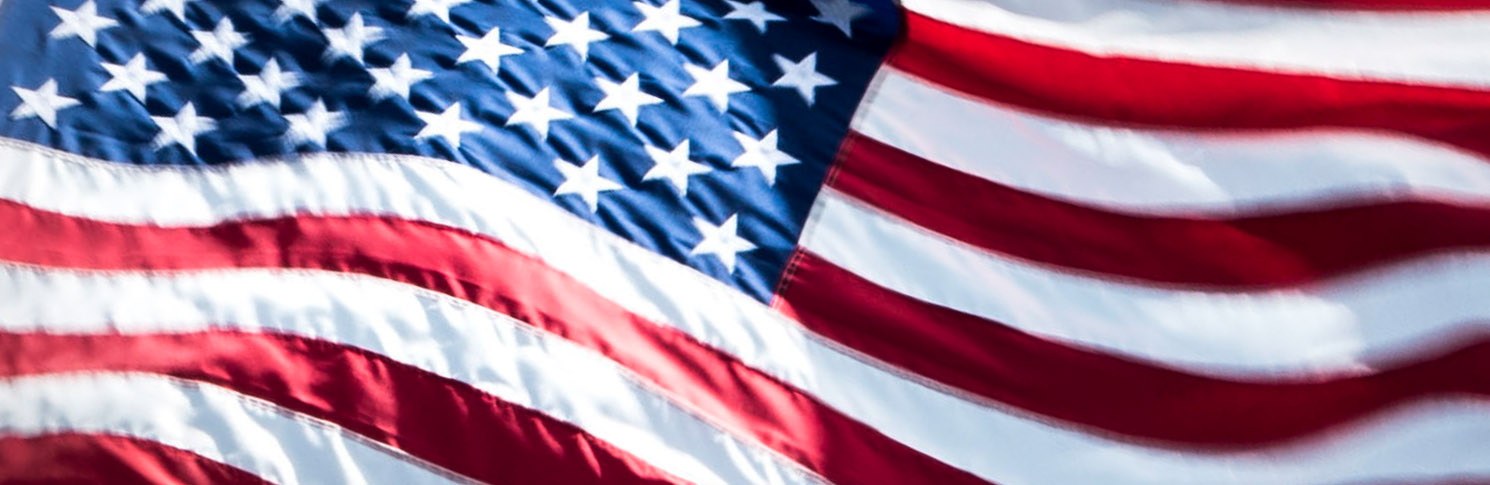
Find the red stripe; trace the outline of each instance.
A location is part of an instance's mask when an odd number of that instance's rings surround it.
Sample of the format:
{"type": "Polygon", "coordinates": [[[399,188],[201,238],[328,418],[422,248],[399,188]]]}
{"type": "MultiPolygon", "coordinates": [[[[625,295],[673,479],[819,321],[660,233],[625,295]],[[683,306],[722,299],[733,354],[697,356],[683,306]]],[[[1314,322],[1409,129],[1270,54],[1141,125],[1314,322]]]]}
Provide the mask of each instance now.
{"type": "Polygon", "coordinates": [[[455,472],[488,483],[684,483],[568,423],[497,399],[465,383],[443,378],[361,349],[295,336],[224,331],[206,333],[154,335],[60,335],[0,333],[0,375],[11,376],[86,371],[128,371],[149,372],[211,383],[275,403],[280,407],[335,423],[343,428],[455,472]]]}
{"type": "Polygon", "coordinates": [[[1490,334],[1459,335],[1443,340],[1463,346],[1447,354],[1402,356],[1405,363],[1372,362],[1377,374],[1352,377],[1313,376],[1269,382],[1238,382],[1204,377],[1048,341],[995,322],[917,300],[875,285],[809,253],[799,253],[794,269],[779,296],[778,306],[818,334],[904,369],[982,397],[1107,434],[1121,435],[1154,445],[1219,449],[1251,448],[1309,435],[1405,402],[1455,394],[1490,396],[1490,334]]]}
{"type": "Polygon", "coordinates": [[[37,436],[0,436],[0,483],[53,484],[82,483],[136,484],[145,485],[168,484],[219,484],[268,485],[266,481],[241,469],[208,459],[194,453],[155,442],[120,436],[84,434],[50,434],[37,436]]]}
{"type": "Polygon", "coordinates": [[[908,447],[792,388],[685,334],[633,315],[571,278],[494,241],[456,230],[417,222],[371,217],[301,217],[233,223],[207,228],[151,228],[77,219],[6,202],[0,204],[0,227],[9,227],[10,243],[0,241],[0,259],[59,266],[99,268],[177,268],[278,267],[311,268],[367,274],[420,286],[481,304],[600,352],[654,383],[681,402],[725,428],[754,439],[834,481],[845,483],[985,483],[977,478],[908,447]]]}
{"type": "Polygon", "coordinates": [[[1028,193],[936,164],[861,135],[851,135],[831,185],[839,191],[884,209],[918,225],[982,248],[1029,260],[1081,270],[1168,283],[1249,286],[1272,286],[1300,284],[1430,252],[1490,247],[1490,208],[1461,206],[1427,201],[1404,201],[1221,220],[1139,216],[1109,212],[1028,193]]]}
{"type": "Polygon", "coordinates": [[[896,68],[950,88],[988,100],[1080,118],[1132,124],[1207,129],[1280,129],[1310,127],[1340,127],[1390,131],[1446,142],[1490,157],[1490,92],[1365,81],[1204,66],[1115,56],[1105,57],[1031,43],[949,24],[907,11],[906,37],[888,62],[896,68]]]}

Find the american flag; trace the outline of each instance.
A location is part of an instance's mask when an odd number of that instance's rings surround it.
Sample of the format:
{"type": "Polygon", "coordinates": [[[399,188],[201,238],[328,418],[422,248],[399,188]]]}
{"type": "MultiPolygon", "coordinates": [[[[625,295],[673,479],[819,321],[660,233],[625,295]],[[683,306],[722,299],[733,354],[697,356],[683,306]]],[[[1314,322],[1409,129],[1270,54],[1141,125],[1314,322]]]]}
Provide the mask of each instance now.
{"type": "Polygon", "coordinates": [[[0,5],[0,411],[0,482],[385,483],[1285,484],[1490,482],[1490,0],[633,0],[4,0],[0,5]]]}

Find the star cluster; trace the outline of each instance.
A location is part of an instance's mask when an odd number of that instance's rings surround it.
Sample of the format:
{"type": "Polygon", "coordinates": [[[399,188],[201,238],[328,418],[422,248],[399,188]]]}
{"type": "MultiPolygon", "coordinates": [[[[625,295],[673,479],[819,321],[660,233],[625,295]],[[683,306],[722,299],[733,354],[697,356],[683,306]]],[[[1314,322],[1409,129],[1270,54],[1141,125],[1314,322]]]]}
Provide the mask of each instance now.
{"type": "Polygon", "coordinates": [[[413,153],[463,163],[516,183],[617,234],[765,299],[777,281],[853,113],[895,32],[892,13],[849,0],[768,1],[666,0],[583,2],[576,0],[49,0],[0,3],[0,45],[42,44],[0,58],[0,136],[24,139],[110,161],[141,164],[218,164],[317,151],[413,153]]]}

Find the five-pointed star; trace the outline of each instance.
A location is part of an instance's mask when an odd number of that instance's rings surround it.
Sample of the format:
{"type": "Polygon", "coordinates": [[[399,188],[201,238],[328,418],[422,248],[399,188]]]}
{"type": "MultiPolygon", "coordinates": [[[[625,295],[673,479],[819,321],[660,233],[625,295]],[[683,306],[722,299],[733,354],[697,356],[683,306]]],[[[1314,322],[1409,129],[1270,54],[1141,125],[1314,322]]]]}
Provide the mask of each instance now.
{"type": "Polygon", "coordinates": [[[732,0],[725,0],[733,10],[722,18],[727,19],[746,20],[755,26],[760,33],[764,34],[768,27],[768,23],[774,21],[786,21],[784,17],[768,11],[763,3],[759,1],[755,1],[748,3],[739,2],[732,0]]]}
{"type": "Polygon", "coordinates": [[[360,13],[354,13],[345,25],[341,28],[327,28],[322,31],[328,42],[328,48],[324,55],[327,60],[333,60],[343,57],[349,57],[359,64],[363,63],[363,53],[365,46],[385,38],[381,27],[366,25],[360,13]]]}
{"type": "Polygon", "coordinates": [[[257,75],[239,75],[239,79],[245,85],[245,90],[236,98],[239,105],[246,108],[261,103],[268,103],[276,108],[280,108],[282,92],[295,88],[301,84],[301,78],[297,73],[282,71],[276,59],[271,58],[266,62],[257,75]]]}
{"type": "Polygon", "coordinates": [[[733,135],[743,148],[743,153],[733,160],[731,165],[735,167],[757,167],[771,186],[775,184],[778,166],[798,164],[800,161],[778,149],[778,130],[772,130],[759,140],[748,135],[737,132],[733,135]]]}
{"type": "Polygon", "coordinates": [[[142,103],[146,102],[147,87],[152,84],[168,80],[167,76],[159,72],[150,70],[147,65],[145,56],[141,52],[123,65],[108,63],[102,63],[102,67],[110,74],[111,79],[98,88],[102,92],[125,91],[142,103]]]}
{"type": "Polygon", "coordinates": [[[57,125],[57,114],[60,110],[80,104],[76,99],[58,95],[58,87],[55,79],[49,79],[33,90],[22,88],[18,86],[12,86],[12,90],[21,98],[21,104],[10,113],[11,118],[17,120],[29,117],[36,117],[48,126],[55,129],[57,125]]]}
{"type": "Polygon", "coordinates": [[[379,100],[396,95],[408,100],[411,85],[435,76],[431,71],[413,68],[410,57],[406,54],[402,54],[389,67],[368,69],[374,80],[374,85],[370,88],[369,95],[375,99],[379,100]]]}
{"type": "Polygon", "coordinates": [[[819,87],[836,85],[837,81],[816,71],[816,51],[808,55],[798,62],[794,62],[787,58],[779,55],[773,55],[774,61],[783,70],[783,75],[772,84],[773,87],[779,87],[795,89],[810,107],[815,101],[815,89],[819,87]]]}
{"type": "Polygon", "coordinates": [[[609,35],[597,30],[590,28],[590,21],[589,12],[582,12],[571,21],[565,21],[556,17],[545,17],[545,22],[556,32],[546,40],[545,46],[550,47],[562,45],[569,45],[575,48],[583,59],[587,59],[589,43],[607,40],[609,35]]]}
{"type": "Polygon", "coordinates": [[[303,113],[297,114],[288,114],[284,116],[288,124],[288,129],[285,135],[289,143],[293,146],[309,143],[319,147],[325,147],[328,133],[347,126],[347,118],[345,113],[329,111],[322,100],[318,99],[303,113]]]}
{"type": "Polygon", "coordinates": [[[90,46],[94,46],[97,40],[97,31],[107,28],[117,26],[118,22],[111,18],[99,16],[97,12],[97,7],[93,0],[88,0],[75,10],[70,11],[55,6],[50,7],[62,22],[49,33],[50,38],[62,39],[72,36],[77,36],[90,46]]]}
{"type": "Polygon", "coordinates": [[[869,8],[851,0],[810,0],[814,7],[819,11],[819,15],[810,18],[832,25],[840,30],[848,37],[852,38],[852,23],[857,19],[869,13],[869,8]]]}
{"type": "Polygon", "coordinates": [[[598,211],[598,200],[600,192],[624,189],[623,185],[602,177],[599,173],[600,164],[599,155],[594,155],[583,165],[578,167],[562,160],[556,159],[553,164],[565,179],[556,189],[553,195],[557,196],[569,194],[578,195],[587,205],[593,214],[598,211]]]}
{"type": "Polygon", "coordinates": [[[521,54],[522,50],[516,47],[502,43],[500,39],[500,28],[494,27],[480,38],[464,36],[457,36],[457,40],[467,48],[457,59],[457,63],[472,61],[480,61],[488,65],[494,74],[499,73],[501,57],[509,55],[521,54]]]}
{"type": "Polygon", "coordinates": [[[163,11],[171,13],[178,19],[184,21],[185,19],[185,4],[194,0],[146,0],[140,7],[141,11],[146,14],[155,14],[163,11]]]}
{"type": "Polygon", "coordinates": [[[639,83],[639,75],[634,73],[621,83],[614,83],[603,78],[595,78],[596,83],[606,96],[595,107],[593,111],[598,112],[612,109],[619,110],[630,122],[632,126],[636,126],[640,106],[663,103],[662,99],[641,91],[639,83]]]}
{"type": "Polygon", "coordinates": [[[661,179],[671,182],[680,195],[686,195],[688,190],[688,176],[706,173],[712,170],[709,166],[689,160],[690,140],[684,140],[676,147],[670,151],[648,145],[644,148],[654,162],[654,166],[642,177],[644,181],[661,179]]]}
{"type": "Polygon", "coordinates": [[[506,121],[505,126],[511,126],[515,124],[524,124],[531,125],[538,133],[540,139],[546,139],[550,122],[554,120],[571,119],[573,115],[550,105],[550,89],[546,86],[531,97],[525,97],[514,92],[505,93],[510,102],[514,105],[515,111],[506,121]]]}
{"type": "Polygon", "coordinates": [[[416,115],[426,124],[415,136],[416,140],[434,137],[442,137],[454,149],[459,149],[462,133],[479,131],[483,128],[482,124],[462,118],[460,102],[452,103],[445,111],[439,113],[416,111],[416,115]]]}
{"type": "Polygon", "coordinates": [[[446,23],[450,23],[450,10],[455,7],[471,1],[472,0],[414,0],[406,16],[411,19],[423,15],[433,15],[446,23]]]}
{"type": "Polygon", "coordinates": [[[693,222],[697,230],[702,234],[703,238],[690,252],[690,256],[709,254],[717,256],[731,274],[735,270],[738,253],[757,249],[756,245],[738,235],[738,214],[732,214],[720,225],[715,225],[702,218],[694,217],[693,222]]]}
{"type": "Polygon", "coordinates": [[[277,22],[284,22],[289,20],[295,16],[303,16],[312,21],[316,21],[316,6],[324,0],[281,0],[281,5],[274,11],[274,17],[277,22]]]}
{"type": "Polygon", "coordinates": [[[178,143],[190,153],[195,155],[196,141],[197,135],[214,129],[216,125],[215,120],[204,116],[198,116],[194,105],[188,101],[173,117],[157,116],[151,117],[160,130],[153,142],[157,150],[178,143]]]}
{"type": "Polygon", "coordinates": [[[680,0],[669,0],[661,6],[654,6],[644,1],[637,1],[633,3],[645,18],[631,30],[634,32],[653,31],[659,32],[672,44],[676,46],[681,28],[697,27],[703,24],[698,20],[680,13],[680,0]]]}
{"type": "Polygon", "coordinates": [[[248,43],[248,38],[243,34],[236,31],[230,19],[224,17],[217,24],[212,31],[191,31],[192,35],[200,45],[188,58],[194,63],[199,63],[215,58],[223,59],[231,68],[234,58],[234,50],[248,43]]]}
{"type": "Polygon", "coordinates": [[[750,87],[729,77],[729,63],[726,59],[711,69],[689,64],[684,65],[685,71],[696,81],[683,92],[683,96],[706,96],[720,112],[726,111],[728,106],[728,98],[730,94],[750,91],[750,87]]]}

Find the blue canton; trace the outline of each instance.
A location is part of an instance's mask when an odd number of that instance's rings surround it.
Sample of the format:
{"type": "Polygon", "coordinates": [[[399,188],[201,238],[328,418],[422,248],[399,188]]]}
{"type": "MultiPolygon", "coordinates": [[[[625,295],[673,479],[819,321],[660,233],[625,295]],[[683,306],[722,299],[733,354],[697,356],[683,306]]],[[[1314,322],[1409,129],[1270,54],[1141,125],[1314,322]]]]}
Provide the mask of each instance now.
{"type": "Polygon", "coordinates": [[[315,151],[411,153],[466,164],[523,187],[629,240],[720,279],[759,299],[769,299],[853,114],[899,25],[891,4],[829,0],[780,1],[662,0],[587,2],[576,0],[51,0],[7,0],[0,7],[0,134],[118,163],[211,165],[315,151]]]}

